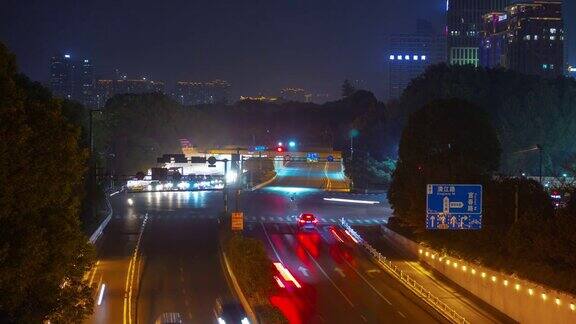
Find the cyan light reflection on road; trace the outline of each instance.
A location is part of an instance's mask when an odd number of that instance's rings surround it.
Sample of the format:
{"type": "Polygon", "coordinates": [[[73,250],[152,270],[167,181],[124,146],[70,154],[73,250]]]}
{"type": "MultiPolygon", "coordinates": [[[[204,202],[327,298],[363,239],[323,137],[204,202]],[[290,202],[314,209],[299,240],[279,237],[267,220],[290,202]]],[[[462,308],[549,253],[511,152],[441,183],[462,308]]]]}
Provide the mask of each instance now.
{"type": "Polygon", "coordinates": [[[273,186],[269,186],[271,187],[266,187],[262,190],[276,192],[276,193],[295,194],[305,194],[314,193],[320,191],[319,189],[308,188],[296,187],[287,187],[273,186]]]}

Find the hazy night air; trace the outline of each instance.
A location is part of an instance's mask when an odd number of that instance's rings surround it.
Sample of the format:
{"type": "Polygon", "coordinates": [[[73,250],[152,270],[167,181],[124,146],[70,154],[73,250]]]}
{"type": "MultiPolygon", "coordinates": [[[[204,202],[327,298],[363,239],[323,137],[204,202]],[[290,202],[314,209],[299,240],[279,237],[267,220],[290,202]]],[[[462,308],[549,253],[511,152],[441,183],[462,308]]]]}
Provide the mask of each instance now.
{"type": "Polygon", "coordinates": [[[4,0],[0,12],[0,323],[171,324],[475,323],[576,323],[576,20],[576,0],[171,0],[30,1],[4,0]]]}

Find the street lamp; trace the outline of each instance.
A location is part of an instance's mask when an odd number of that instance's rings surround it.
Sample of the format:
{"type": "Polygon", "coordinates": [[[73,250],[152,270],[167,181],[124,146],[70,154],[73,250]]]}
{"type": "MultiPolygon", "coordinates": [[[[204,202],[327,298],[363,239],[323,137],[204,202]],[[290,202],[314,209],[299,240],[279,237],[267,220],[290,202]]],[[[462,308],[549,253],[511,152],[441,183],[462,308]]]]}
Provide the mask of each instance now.
{"type": "Polygon", "coordinates": [[[349,134],[350,138],[350,158],[351,162],[353,160],[354,148],[354,137],[356,137],[359,135],[359,131],[356,129],[351,129],[349,134]]]}
{"type": "Polygon", "coordinates": [[[543,174],[542,175],[543,165],[543,149],[541,145],[539,144],[538,143],[535,147],[539,152],[539,180],[540,184],[542,184],[542,180],[543,174]]]}

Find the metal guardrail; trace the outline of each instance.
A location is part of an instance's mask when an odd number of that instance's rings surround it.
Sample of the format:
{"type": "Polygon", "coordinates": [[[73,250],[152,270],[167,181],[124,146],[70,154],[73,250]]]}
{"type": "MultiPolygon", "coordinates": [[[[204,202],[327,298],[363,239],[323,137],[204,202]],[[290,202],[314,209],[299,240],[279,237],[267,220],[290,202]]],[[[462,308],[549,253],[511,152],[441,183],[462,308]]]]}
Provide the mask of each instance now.
{"type": "Polygon", "coordinates": [[[105,190],[105,199],[107,210],[107,216],[89,238],[89,242],[94,245],[95,243],[103,232],[106,227],[110,221],[112,217],[113,213],[113,209],[109,198],[119,193],[126,188],[122,187],[118,189],[120,190],[115,191],[111,188],[105,190]]]}
{"type": "Polygon", "coordinates": [[[369,244],[342,218],[341,221],[342,226],[364,247],[381,267],[398,280],[424,301],[432,307],[447,319],[454,323],[468,324],[471,323],[467,320],[454,309],[442,301],[428,290],[396,266],[378,251],[369,244]]]}

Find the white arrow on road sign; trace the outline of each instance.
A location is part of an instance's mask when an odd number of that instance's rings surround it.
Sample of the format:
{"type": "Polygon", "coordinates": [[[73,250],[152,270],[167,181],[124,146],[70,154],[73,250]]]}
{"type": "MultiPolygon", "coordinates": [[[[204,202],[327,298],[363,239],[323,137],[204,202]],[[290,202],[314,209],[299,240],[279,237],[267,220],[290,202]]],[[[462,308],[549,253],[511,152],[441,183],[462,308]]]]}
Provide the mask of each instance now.
{"type": "Polygon", "coordinates": [[[298,271],[299,271],[306,277],[308,277],[309,276],[308,271],[309,270],[302,266],[299,266],[298,271]]]}
{"type": "Polygon", "coordinates": [[[450,202],[448,197],[444,197],[443,200],[443,211],[445,214],[449,214],[450,212],[450,202]]]}
{"type": "Polygon", "coordinates": [[[338,267],[335,267],[334,270],[335,271],[339,273],[341,277],[344,277],[342,278],[346,277],[346,276],[343,271],[343,270],[338,267]]]}
{"type": "Polygon", "coordinates": [[[464,203],[462,202],[450,202],[449,206],[451,207],[449,208],[460,208],[464,207],[464,203]]]}

